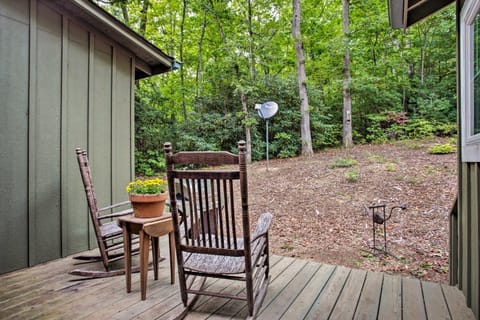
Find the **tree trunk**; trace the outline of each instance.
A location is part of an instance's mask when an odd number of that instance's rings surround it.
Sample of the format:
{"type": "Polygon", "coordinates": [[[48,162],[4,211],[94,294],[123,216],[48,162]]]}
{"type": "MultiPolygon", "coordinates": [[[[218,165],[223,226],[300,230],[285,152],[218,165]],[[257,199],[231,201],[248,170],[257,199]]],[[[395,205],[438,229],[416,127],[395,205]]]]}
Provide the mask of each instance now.
{"type": "Polygon", "coordinates": [[[196,95],[197,97],[201,95],[202,94],[203,78],[203,65],[202,60],[203,42],[205,34],[207,22],[206,11],[206,9],[204,9],[203,14],[203,19],[201,35],[199,39],[198,46],[198,58],[197,63],[196,84],[196,95]]]}
{"type": "MultiPolygon", "coordinates": [[[[256,80],[256,69],[255,65],[254,44],[254,35],[252,25],[252,11],[251,0],[248,0],[248,23],[249,43],[250,64],[250,72],[252,80],[254,83],[256,80]]],[[[247,144],[247,148],[248,150],[248,146],[247,144]]]]}
{"type": "Polygon", "coordinates": [[[300,102],[301,122],[302,155],[310,157],[313,153],[310,128],[309,105],[306,82],[307,80],[306,75],[303,42],[300,29],[301,21],[301,13],[300,0],[293,0],[292,34],[294,41],[296,54],[297,68],[297,76],[299,91],[300,102]]]}
{"type": "MultiPolygon", "coordinates": [[[[184,28],[186,12],[187,5],[187,1],[183,0],[182,18],[181,22],[180,43],[180,48],[179,53],[180,57],[180,61],[183,61],[184,36],[184,28]]],[[[184,122],[187,122],[187,115],[185,97],[185,79],[184,68],[180,68],[180,72],[181,90],[182,100],[181,105],[182,103],[183,118],[184,122]]]]}
{"type": "MultiPolygon", "coordinates": [[[[248,0],[248,23],[249,43],[250,65],[250,74],[252,82],[256,82],[256,69],[255,65],[254,42],[254,36],[252,24],[252,9],[251,0],[248,0]]],[[[247,163],[251,163],[252,159],[251,154],[252,154],[251,135],[250,128],[247,124],[245,129],[245,133],[247,153],[247,163]]],[[[241,96],[242,104],[244,115],[244,119],[246,123],[248,123],[248,117],[249,117],[247,101],[246,97],[242,92],[241,96]]]]}
{"type": "Polygon", "coordinates": [[[342,6],[343,18],[342,29],[344,37],[344,69],[343,92],[343,100],[344,104],[343,117],[343,147],[347,149],[353,145],[352,132],[352,117],[351,113],[352,109],[351,93],[350,82],[350,65],[349,32],[349,0],[342,0],[342,6]]]}
{"type": "MultiPolygon", "coordinates": [[[[245,137],[247,148],[247,152],[246,159],[247,163],[251,163],[251,136],[250,129],[249,125],[244,125],[244,129],[245,137]]],[[[234,55],[230,50],[227,43],[225,34],[219,19],[215,13],[215,18],[220,34],[223,43],[230,56],[234,55]]],[[[247,98],[243,90],[240,90],[240,97],[242,106],[242,110],[244,114],[244,119],[247,124],[248,122],[248,111],[247,98]]],[[[234,69],[235,73],[238,83],[241,80],[240,71],[238,63],[234,63],[234,69]]],[[[210,4],[212,8],[214,8],[212,0],[210,0],[210,4]]]]}
{"type": "Polygon", "coordinates": [[[149,0],[144,0],[142,9],[141,10],[141,14],[140,29],[139,31],[142,36],[146,35],[145,34],[147,23],[147,16],[149,5],[149,0]]]}
{"type": "MultiPolygon", "coordinates": [[[[252,162],[251,151],[252,148],[251,143],[251,135],[250,126],[248,125],[244,125],[244,131],[247,151],[246,158],[247,163],[251,163],[252,162]]],[[[248,123],[249,116],[248,109],[247,99],[246,95],[242,92],[240,92],[241,103],[242,105],[242,110],[244,115],[244,119],[245,123],[248,123]]],[[[237,67],[237,78],[239,78],[238,64],[237,67]]]]}
{"type": "Polygon", "coordinates": [[[428,40],[429,26],[426,22],[422,22],[421,24],[420,22],[418,29],[419,29],[419,33],[421,33],[422,44],[420,48],[420,81],[422,85],[424,84],[425,74],[426,55],[428,46],[428,40]]]}
{"type": "Polygon", "coordinates": [[[124,21],[124,23],[128,26],[130,26],[129,19],[128,11],[126,5],[127,4],[122,3],[121,6],[122,13],[124,21]]]}
{"type": "Polygon", "coordinates": [[[424,43],[421,48],[421,55],[420,72],[420,81],[423,86],[424,83],[425,65],[426,50],[426,43],[424,43]]]}

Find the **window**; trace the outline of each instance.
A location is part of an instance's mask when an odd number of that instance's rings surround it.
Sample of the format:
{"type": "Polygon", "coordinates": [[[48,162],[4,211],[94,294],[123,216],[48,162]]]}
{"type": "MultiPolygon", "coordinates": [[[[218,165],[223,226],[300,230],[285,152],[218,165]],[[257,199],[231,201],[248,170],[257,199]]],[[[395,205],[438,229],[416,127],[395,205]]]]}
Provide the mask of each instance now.
{"type": "Polygon", "coordinates": [[[461,85],[461,103],[462,161],[469,162],[480,162],[480,14],[480,1],[476,0],[467,0],[462,10],[461,17],[460,35],[461,85]]]}
{"type": "Polygon", "coordinates": [[[473,54],[474,52],[473,67],[474,72],[473,75],[473,90],[474,98],[473,115],[474,121],[473,130],[473,134],[477,134],[480,133],[480,94],[478,94],[480,91],[480,29],[480,17],[478,14],[475,18],[473,25],[473,54]]]}

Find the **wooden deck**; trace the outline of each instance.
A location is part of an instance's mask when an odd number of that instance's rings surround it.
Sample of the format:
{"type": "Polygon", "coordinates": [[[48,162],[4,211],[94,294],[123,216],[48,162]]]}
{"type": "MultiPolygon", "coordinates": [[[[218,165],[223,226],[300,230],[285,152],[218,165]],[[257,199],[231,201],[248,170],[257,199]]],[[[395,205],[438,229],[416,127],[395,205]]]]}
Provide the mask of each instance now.
{"type": "MultiPolygon", "coordinates": [[[[463,295],[454,287],[395,276],[277,256],[271,258],[271,281],[258,319],[460,319],[475,319],[472,311],[466,307],[463,295]]],[[[124,276],[89,280],[73,281],[81,278],[69,275],[68,271],[75,267],[71,257],[0,276],[0,319],[173,319],[183,311],[177,284],[171,286],[167,260],[160,264],[160,280],[153,281],[153,272],[149,272],[147,287],[147,300],[140,301],[139,274],[134,274],[132,280],[132,293],[126,293],[124,276]]],[[[244,319],[247,314],[244,302],[217,298],[201,297],[196,304],[194,310],[187,315],[186,319],[244,319]]],[[[224,279],[206,282],[208,286],[225,287],[224,279]]],[[[243,289],[237,285],[229,285],[224,289],[231,293],[238,293],[243,289]]]]}

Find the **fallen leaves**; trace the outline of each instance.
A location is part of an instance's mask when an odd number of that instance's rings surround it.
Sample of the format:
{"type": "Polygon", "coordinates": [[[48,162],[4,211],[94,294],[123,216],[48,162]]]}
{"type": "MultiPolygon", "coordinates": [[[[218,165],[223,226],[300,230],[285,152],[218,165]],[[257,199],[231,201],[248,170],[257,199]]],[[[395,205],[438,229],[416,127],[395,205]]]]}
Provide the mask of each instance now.
{"type": "MultiPolygon", "coordinates": [[[[423,148],[411,148],[405,143],[354,146],[347,155],[357,163],[353,166],[361,173],[356,183],[347,181],[344,174],[352,168],[335,167],[331,168],[330,164],[340,157],[345,157],[345,151],[333,149],[316,153],[312,158],[270,159],[270,171],[266,169],[263,161],[249,165],[249,200],[251,213],[257,215],[268,210],[275,216],[271,231],[271,253],[314,260],[319,262],[377,271],[401,274],[439,282],[448,282],[448,266],[449,212],[457,191],[456,154],[434,155],[426,153],[427,148],[436,143],[442,143],[443,139],[432,139],[418,142],[423,148]],[[407,204],[407,210],[402,212],[395,211],[386,223],[388,256],[370,249],[373,238],[372,217],[365,213],[365,207],[374,204],[386,204],[388,212],[393,205],[407,204]],[[395,164],[386,167],[385,163],[395,164]]],[[[376,225],[376,241],[383,241],[383,225],[376,225]]]]}

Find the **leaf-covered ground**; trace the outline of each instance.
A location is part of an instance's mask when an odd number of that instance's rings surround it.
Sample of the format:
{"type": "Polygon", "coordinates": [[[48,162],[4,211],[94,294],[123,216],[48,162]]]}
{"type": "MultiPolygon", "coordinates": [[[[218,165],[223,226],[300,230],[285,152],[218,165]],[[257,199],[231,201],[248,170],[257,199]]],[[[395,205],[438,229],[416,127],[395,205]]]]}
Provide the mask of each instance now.
{"type": "MultiPolygon", "coordinates": [[[[427,153],[428,147],[438,143],[446,143],[447,139],[431,139],[418,141],[403,141],[390,144],[354,146],[348,154],[337,148],[316,153],[312,158],[270,159],[268,172],[265,162],[256,162],[249,166],[249,200],[251,213],[269,211],[275,216],[271,230],[270,247],[273,254],[303,258],[331,264],[416,277],[426,280],[448,283],[449,229],[449,214],[456,195],[457,185],[457,172],[456,154],[434,155],[427,153]],[[393,206],[406,204],[406,211],[394,210],[391,219],[386,222],[388,256],[371,249],[373,237],[372,218],[364,207],[377,204],[387,204],[387,215],[393,206]],[[333,166],[337,159],[353,158],[356,162],[352,167],[333,166]]],[[[376,225],[377,247],[383,247],[383,225],[376,225]]]]}

